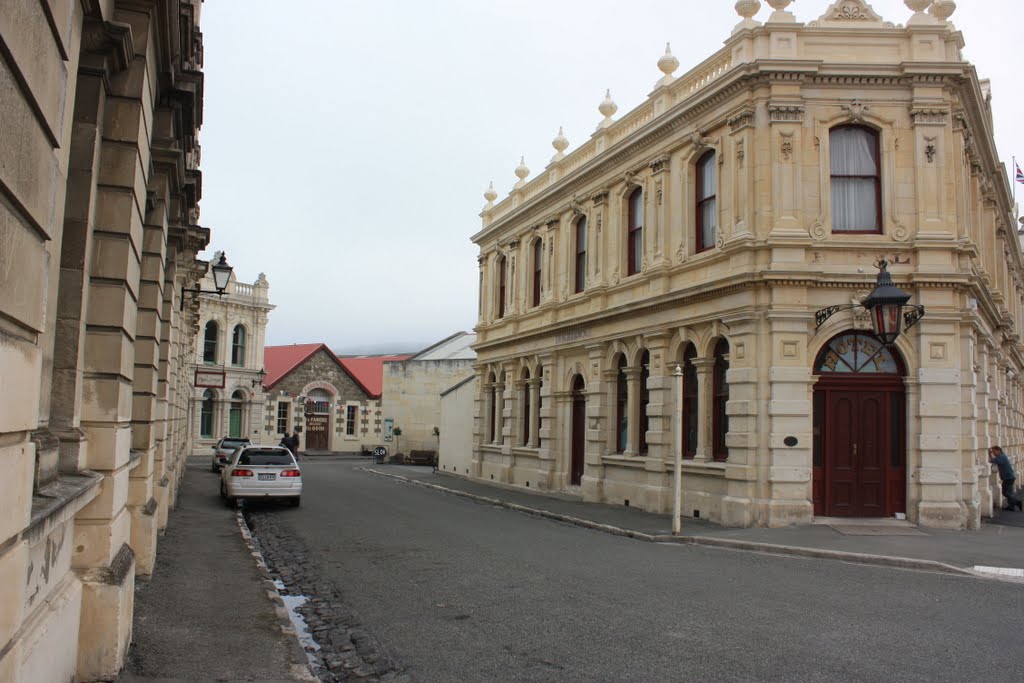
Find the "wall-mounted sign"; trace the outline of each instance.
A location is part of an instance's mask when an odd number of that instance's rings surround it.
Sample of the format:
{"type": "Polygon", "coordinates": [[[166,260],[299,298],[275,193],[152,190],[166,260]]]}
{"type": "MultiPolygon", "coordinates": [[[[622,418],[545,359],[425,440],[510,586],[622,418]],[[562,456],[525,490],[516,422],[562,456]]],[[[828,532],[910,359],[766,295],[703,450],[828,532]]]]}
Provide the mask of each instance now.
{"type": "Polygon", "coordinates": [[[223,370],[200,368],[196,368],[195,373],[194,386],[201,388],[225,388],[225,371],[223,370]]]}
{"type": "Polygon", "coordinates": [[[390,442],[393,438],[393,434],[394,420],[391,418],[386,418],[384,421],[384,433],[383,437],[385,441],[390,442]]]}

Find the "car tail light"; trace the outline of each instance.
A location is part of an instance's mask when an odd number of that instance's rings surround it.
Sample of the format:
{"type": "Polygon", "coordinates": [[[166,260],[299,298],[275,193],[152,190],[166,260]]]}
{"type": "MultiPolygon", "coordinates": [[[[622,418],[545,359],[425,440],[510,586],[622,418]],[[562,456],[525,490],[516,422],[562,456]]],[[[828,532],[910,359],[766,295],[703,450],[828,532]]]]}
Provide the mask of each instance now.
{"type": "Polygon", "coordinates": [[[236,477],[250,477],[254,476],[253,471],[248,469],[239,469],[237,468],[232,470],[231,476],[236,477]]]}
{"type": "Polygon", "coordinates": [[[296,478],[301,477],[301,472],[297,469],[288,469],[290,470],[285,470],[281,472],[280,476],[283,478],[287,477],[292,478],[296,478]]]}

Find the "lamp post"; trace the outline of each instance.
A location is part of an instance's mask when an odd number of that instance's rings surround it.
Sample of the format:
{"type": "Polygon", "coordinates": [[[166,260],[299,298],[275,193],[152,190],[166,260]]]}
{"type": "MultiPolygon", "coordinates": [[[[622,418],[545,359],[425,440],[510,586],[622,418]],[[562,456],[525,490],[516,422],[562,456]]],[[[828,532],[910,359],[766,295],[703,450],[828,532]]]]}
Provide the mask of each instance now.
{"type": "Polygon", "coordinates": [[[819,310],[815,313],[816,328],[818,328],[836,312],[861,306],[869,312],[874,334],[885,345],[892,345],[901,333],[901,328],[908,329],[917,323],[926,313],[922,305],[908,305],[911,295],[897,287],[892,281],[891,275],[887,270],[889,262],[881,258],[875,265],[879,268],[875,289],[860,303],[830,306],[819,310]]]}
{"type": "Polygon", "coordinates": [[[262,385],[266,375],[265,369],[260,368],[262,369],[257,373],[258,377],[256,379],[252,379],[251,382],[252,387],[254,388],[259,385],[262,385]]]}
{"type": "Polygon", "coordinates": [[[211,268],[213,275],[215,287],[215,291],[206,290],[202,290],[198,283],[192,289],[182,286],[179,310],[184,310],[185,294],[190,293],[197,297],[202,293],[209,293],[223,296],[229,281],[233,268],[226,262],[226,254],[222,251],[219,259],[211,268]]]}
{"type": "Polygon", "coordinates": [[[675,401],[674,420],[675,424],[674,435],[674,463],[673,480],[674,500],[672,526],[672,535],[681,535],[681,487],[682,451],[683,447],[682,424],[683,378],[683,372],[681,366],[677,364],[674,372],[675,384],[675,401]]]}

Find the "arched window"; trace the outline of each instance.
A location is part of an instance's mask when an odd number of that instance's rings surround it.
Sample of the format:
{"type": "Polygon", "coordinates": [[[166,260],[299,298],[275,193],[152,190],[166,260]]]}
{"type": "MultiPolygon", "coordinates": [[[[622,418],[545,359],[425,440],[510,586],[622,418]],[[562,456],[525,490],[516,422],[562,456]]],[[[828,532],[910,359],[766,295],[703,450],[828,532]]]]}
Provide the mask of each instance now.
{"type": "Polygon", "coordinates": [[[683,449],[684,457],[691,458],[695,457],[697,445],[699,397],[696,367],[693,362],[696,357],[696,349],[693,344],[688,344],[683,356],[683,394],[682,417],[683,449]]]}
{"type": "Polygon", "coordinates": [[[628,434],[628,413],[627,409],[628,401],[628,385],[625,371],[626,365],[626,361],[624,356],[620,356],[618,366],[618,370],[616,382],[616,415],[617,419],[616,448],[616,453],[622,453],[626,450],[628,434]]]}
{"type": "Polygon", "coordinates": [[[881,199],[879,134],[875,131],[862,126],[841,126],[831,130],[829,137],[831,181],[832,225],[833,232],[856,233],[881,233],[881,199]]]}
{"type": "Polygon", "coordinates": [[[579,293],[584,291],[586,284],[587,252],[587,220],[584,215],[576,222],[575,229],[575,283],[574,292],[579,293]]]}
{"type": "Polygon", "coordinates": [[[532,304],[535,308],[540,305],[541,299],[542,268],[543,250],[543,241],[538,238],[533,243],[533,254],[532,258],[533,264],[532,299],[532,304]]]}
{"type": "Polygon", "coordinates": [[[532,418],[531,407],[530,371],[524,368],[522,376],[523,385],[522,388],[522,404],[523,408],[521,418],[521,444],[527,447],[530,443],[530,430],[532,418]]]}
{"type": "Polygon", "coordinates": [[[245,399],[244,393],[240,390],[236,390],[232,395],[229,417],[229,436],[239,438],[243,435],[243,407],[245,399]]]}
{"type": "Polygon", "coordinates": [[[218,344],[219,328],[217,323],[211,320],[207,322],[204,332],[203,353],[203,362],[209,364],[216,364],[218,355],[218,344]]]}
{"type": "Polygon", "coordinates": [[[212,438],[214,434],[215,393],[208,388],[203,395],[203,400],[201,404],[200,425],[200,436],[206,438],[212,438]]]}
{"type": "Polygon", "coordinates": [[[232,338],[232,365],[237,366],[244,366],[246,357],[246,329],[241,325],[236,325],[233,331],[232,338]]]}
{"type": "Polygon", "coordinates": [[[648,452],[648,445],[645,437],[649,427],[649,420],[647,412],[650,396],[648,384],[649,376],[649,365],[650,361],[649,352],[645,350],[641,358],[640,394],[639,409],[639,453],[643,454],[648,452]]]}
{"type": "Polygon", "coordinates": [[[498,289],[497,294],[498,298],[497,307],[497,316],[499,319],[504,317],[505,313],[506,297],[506,280],[507,276],[506,271],[506,257],[503,255],[499,257],[497,265],[498,267],[498,289]]]}
{"type": "Polygon", "coordinates": [[[729,387],[726,377],[729,366],[728,356],[729,350],[728,342],[723,339],[717,343],[714,353],[713,384],[712,445],[712,451],[714,460],[726,460],[728,456],[728,448],[726,444],[726,436],[728,432],[728,417],[726,413],[726,404],[729,399],[729,387]]]}
{"type": "Polygon", "coordinates": [[[636,188],[628,198],[628,252],[627,275],[633,275],[641,272],[643,252],[643,193],[641,188],[636,188]]]}
{"type": "Polygon", "coordinates": [[[711,150],[702,155],[696,164],[696,251],[700,252],[714,247],[717,239],[717,208],[716,195],[717,189],[715,152],[711,150]]]}

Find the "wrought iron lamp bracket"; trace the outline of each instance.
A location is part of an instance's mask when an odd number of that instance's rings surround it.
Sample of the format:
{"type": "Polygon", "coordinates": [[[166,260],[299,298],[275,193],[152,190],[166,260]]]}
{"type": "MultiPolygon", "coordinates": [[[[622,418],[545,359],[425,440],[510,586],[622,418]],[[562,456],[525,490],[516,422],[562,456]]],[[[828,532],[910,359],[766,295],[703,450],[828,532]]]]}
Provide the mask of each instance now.
{"type": "Polygon", "coordinates": [[[848,304],[832,305],[819,310],[815,312],[816,329],[818,329],[834,314],[842,310],[849,310],[854,308],[863,307],[858,303],[850,303],[848,304]]]}
{"type": "Polygon", "coordinates": [[[921,305],[915,305],[913,306],[907,306],[911,310],[906,310],[903,312],[904,326],[904,331],[916,325],[925,314],[925,308],[921,305]]]}

